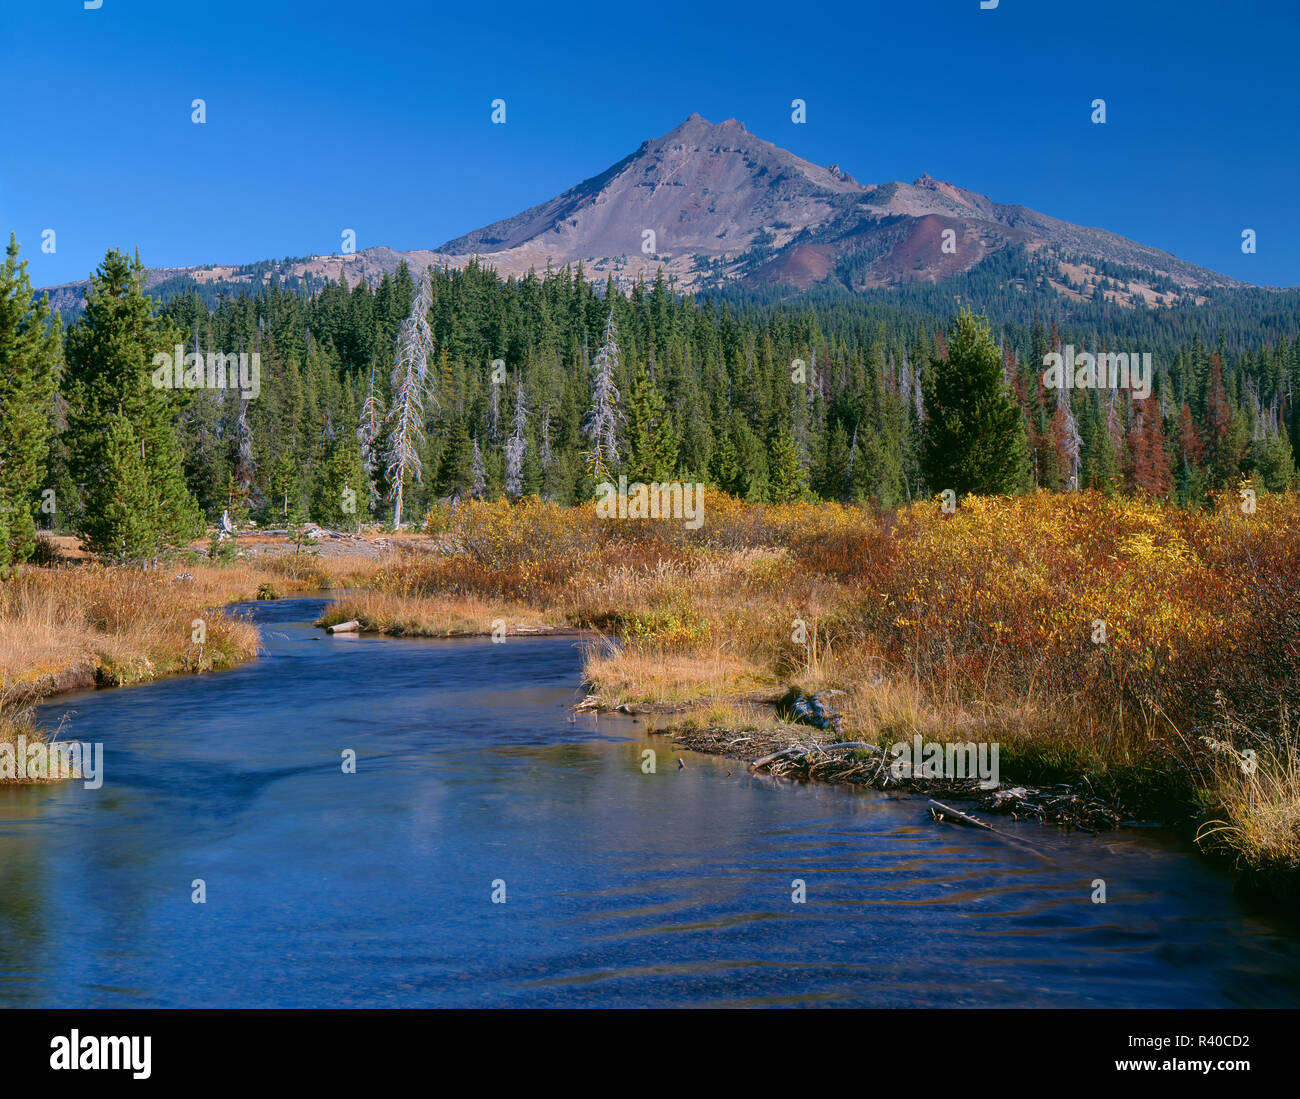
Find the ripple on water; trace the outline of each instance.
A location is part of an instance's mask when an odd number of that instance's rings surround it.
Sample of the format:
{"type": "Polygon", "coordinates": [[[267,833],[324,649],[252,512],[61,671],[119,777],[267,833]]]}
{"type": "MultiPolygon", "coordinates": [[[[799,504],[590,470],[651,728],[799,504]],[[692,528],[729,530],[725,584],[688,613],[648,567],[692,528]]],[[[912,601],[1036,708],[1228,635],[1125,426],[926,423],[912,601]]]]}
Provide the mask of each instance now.
{"type": "Polygon", "coordinates": [[[572,639],[413,641],[360,638],[340,644],[310,627],[322,601],[298,599],[246,607],[264,628],[265,658],[229,672],[65,699],[42,709],[50,721],[73,710],[63,736],[105,742],[106,784],[97,793],[69,787],[0,792],[0,1003],[48,1006],[742,1005],[999,1006],[1150,1006],[1297,1005],[1300,957],[1293,934],[1241,907],[1226,877],[1150,829],[1090,838],[1007,821],[999,826],[1025,842],[930,822],[923,800],[730,773],[736,764],[694,755],[678,770],[671,744],[625,718],[581,716],[571,724],[566,706],[579,686],[579,654],[572,639]],[[657,774],[640,772],[643,748],[657,750],[657,774]],[[190,903],[193,879],[206,880],[207,904],[190,903]],[[342,750],[357,752],[357,774],[341,773],[342,750]],[[1091,903],[1096,878],[1107,882],[1108,904],[1091,903]],[[507,903],[490,902],[496,880],[506,883],[507,903]],[[804,882],[806,902],[792,902],[795,879],[804,882]]]}

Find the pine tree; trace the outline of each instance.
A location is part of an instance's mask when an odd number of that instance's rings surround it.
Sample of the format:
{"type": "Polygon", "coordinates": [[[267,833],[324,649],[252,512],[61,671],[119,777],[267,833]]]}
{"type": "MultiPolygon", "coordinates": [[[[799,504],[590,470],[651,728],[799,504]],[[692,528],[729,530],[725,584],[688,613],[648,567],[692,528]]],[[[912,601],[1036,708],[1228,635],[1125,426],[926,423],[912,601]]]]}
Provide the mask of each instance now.
{"type": "Polygon", "coordinates": [[[806,476],[792,434],[783,430],[774,441],[771,450],[769,494],[773,503],[783,503],[803,498],[807,492],[806,476]]]}
{"type": "Polygon", "coordinates": [[[35,512],[37,496],[49,450],[49,434],[54,402],[56,369],[60,350],[58,325],[51,322],[46,294],[34,300],[24,261],[18,262],[19,247],[12,232],[4,264],[0,268],[0,567],[29,558],[35,546],[35,512]]]}
{"type": "Polygon", "coordinates": [[[1282,492],[1295,487],[1297,475],[1294,457],[1288,437],[1282,433],[1275,433],[1266,437],[1258,447],[1255,463],[1256,480],[1263,489],[1270,492],[1282,492]]]}
{"type": "Polygon", "coordinates": [[[456,499],[469,494],[473,483],[473,446],[466,418],[458,416],[453,421],[448,436],[448,444],[444,451],[438,481],[438,492],[443,496],[456,499]]]}
{"type": "Polygon", "coordinates": [[[1154,399],[1134,400],[1134,416],[1131,428],[1132,476],[1133,486],[1138,492],[1160,497],[1167,496],[1174,485],[1159,410],[1154,399]]]}
{"type": "Polygon", "coordinates": [[[363,404],[357,433],[363,465],[367,475],[366,485],[368,494],[367,509],[373,513],[381,498],[377,482],[380,465],[381,439],[383,424],[386,417],[382,397],[376,390],[374,360],[371,361],[366,399],[363,404]]]}
{"type": "Polygon", "coordinates": [[[218,518],[226,504],[225,493],[232,469],[227,442],[223,437],[224,391],[201,391],[194,394],[181,420],[185,476],[187,485],[199,504],[202,513],[210,519],[218,518]]]}
{"type": "Polygon", "coordinates": [[[629,480],[647,483],[670,481],[676,471],[678,447],[671,420],[662,396],[643,365],[637,372],[628,404],[627,423],[627,442],[628,448],[627,471],[629,480]]]}
{"type": "Polygon", "coordinates": [[[1218,489],[1230,488],[1235,485],[1240,475],[1241,437],[1244,432],[1235,431],[1223,377],[1221,355],[1216,351],[1210,356],[1210,367],[1207,377],[1205,398],[1207,454],[1211,487],[1218,489]]]}
{"type": "Polygon", "coordinates": [[[158,533],[152,512],[149,483],[139,440],[127,416],[115,413],[104,427],[100,474],[89,487],[80,533],[87,549],[118,564],[145,560],[155,554],[158,544],[158,533]]]}
{"type": "Polygon", "coordinates": [[[68,331],[65,339],[69,466],[87,499],[80,532],[91,540],[91,548],[116,555],[129,546],[133,560],[155,558],[162,550],[182,544],[199,533],[201,521],[198,506],[185,484],[182,457],[165,389],[153,384],[155,354],[169,351],[176,342],[174,331],[154,314],[154,302],[143,295],[144,270],[137,257],[133,262],[118,251],[110,251],[92,279],[82,320],[68,331]],[[136,477],[135,465],[125,463],[119,450],[128,436],[139,449],[139,474],[145,489],[143,496],[126,486],[119,495],[102,481],[115,475],[136,477]],[[128,520],[116,505],[111,515],[119,530],[105,529],[106,515],[95,515],[91,500],[104,498],[106,492],[113,501],[143,500],[144,514],[128,520]],[[130,433],[119,424],[113,437],[104,426],[120,416],[130,433]]]}
{"type": "Polygon", "coordinates": [[[1081,487],[1097,490],[1109,495],[1115,492],[1119,484],[1119,462],[1106,421],[1107,412],[1094,394],[1086,398],[1081,426],[1081,487]]]}
{"type": "Polygon", "coordinates": [[[946,359],[935,355],[927,372],[926,408],[928,416],[924,429],[923,463],[931,491],[952,490],[958,493],[1004,494],[1021,491],[1029,481],[1028,443],[1020,410],[1010,396],[1004,379],[1002,358],[984,317],[976,318],[968,308],[962,312],[948,330],[946,359]]]}
{"type": "Polygon", "coordinates": [[[1204,450],[1194,423],[1189,405],[1184,401],[1181,406],[1177,434],[1177,453],[1178,457],[1177,490],[1178,503],[1184,507],[1194,507],[1203,504],[1206,499],[1206,485],[1202,463],[1204,450]]]}
{"type": "Polygon", "coordinates": [[[502,383],[494,379],[490,389],[487,424],[487,440],[490,445],[495,445],[500,437],[500,391],[502,383]]]}
{"type": "Polygon", "coordinates": [[[362,462],[359,444],[352,436],[344,434],[338,436],[329,447],[311,508],[311,517],[318,523],[336,529],[360,529],[362,508],[366,490],[366,472],[362,462]]]}
{"type": "MultiPolygon", "coordinates": [[[[841,498],[851,495],[854,482],[854,473],[858,455],[858,433],[859,423],[855,422],[849,447],[845,461],[844,483],[841,498]]],[[[839,467],[833,463],[827,463],[832,472],[839,467]]],[[[837,430],[842,433],[842,427],[836,424],[837,430]]]]}

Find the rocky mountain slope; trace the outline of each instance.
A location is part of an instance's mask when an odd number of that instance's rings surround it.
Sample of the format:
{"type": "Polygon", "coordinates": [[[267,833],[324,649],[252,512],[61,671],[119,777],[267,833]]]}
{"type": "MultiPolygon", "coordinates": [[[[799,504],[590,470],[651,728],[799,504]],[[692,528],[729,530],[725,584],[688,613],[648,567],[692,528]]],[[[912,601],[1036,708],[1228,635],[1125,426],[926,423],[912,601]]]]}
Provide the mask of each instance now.
{"type": "MultiPolygon", "coordinates": [[[[1020,267],[1012,276],[1018,283],[1065,297],[1103,299],[1125,307],[1198,300],[1198,291],[1239,285],[1229,278],[1104,230],[1073,225],[1018,205],[1009,205],[926,175],[910,183],[862,184],[835,165],[820,167],[756,136],[734,118],[715,125],[695,114],[663,136],[649,141],[610,168],[541,204],[430,249],[402,252],[382,245],[345,256],[317,256],[247,265],[157,269],[150,273],[151,288],[190,280],[232,290],[277,278],[339,278],[375,280],[405,261],[414,273],[429,264],[459,266],[475,257],[506,275],[582,262],[588,277],[627,283],[663,270],[685,291],[728,286],[772,288],[785,295],[825,285],[858,292],[920,281],[936,282],[966,272],[994,253],[1014,248],[1020,267]]],[[[84,283],[51,288],[56,307],[76,307],[84,283]]]]}

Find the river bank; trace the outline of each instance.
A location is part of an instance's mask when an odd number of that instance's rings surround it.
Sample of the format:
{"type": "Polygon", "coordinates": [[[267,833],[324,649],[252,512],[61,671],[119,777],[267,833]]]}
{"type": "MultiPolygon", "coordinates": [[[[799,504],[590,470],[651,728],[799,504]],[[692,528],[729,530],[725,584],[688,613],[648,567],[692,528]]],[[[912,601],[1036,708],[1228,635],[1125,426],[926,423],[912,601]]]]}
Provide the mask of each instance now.
{"type": "Polygon", "coordinates": [[[28,746],[44,742],[49,734],[31,720],[32,705],[63,692],[89,688],[134,686],[177,675],[195,675],[231,668],[256,657],[260,647],[258,631],[248,620],[226,609],[228,604],[331,588],[354,581],[375,570],[390,550],[388,544],[365,552],[304,552],[282,540],[260,535],[241,549],[237,542],[216,559],[195,547],[155,569],[107,566],[85,559],[73,538],[46,539],[47,564],[19,566],[0,587],[0,743],[14,747],[20,735],[28,746]]]}
{"type": "Polygon", "coordinates": [[[268,545],[226,566],[197,562],[175,576],[99,569],[19,570],[0,609],[1,657],[28,674],[4,677],[11,690],[35,690],[92,672],[97,683],[125,684],[247,660],[255,645],[228,616],[201,612],[227,601],[347,584],[317,623],[357,620],[363,630],[407,638],[594,634],[582,660],[591,706],[601,710],[696,712],[691,722],[733,739],[770,720],[770,705],[789,692],[837,694],[837,739],[884,745],[913,738],[999,745],[1006,782],[1035,790],[1087,787],[1089,801],[1124,815],[1198,826],[1197,842],[1256,881],[1293,882],[1300,871],[1300,759],[1290,715],[1300,693],[1300,496],[1263,497],[1248,518],[1230,505],[1202,513],[1086,494],[965,501],[954,515],[929,502],[886,516],[840,505],[757,507],[719,497],[698,532],[652,521],[598,522],[590,510],[528,501],[466,504],[434,515],[427,530],[354,559],[342,544],[327,555],[268,545]],[[41,658],[39,620],[54,621],[57,592],[69,623],[51,632],[56,659],[41,658]],[[209,629],[204,647],[193,645],[195,616],[209,629]]]}
{"type": "Polygon", "coordinates": [[[1248,515],[1228,496],[1214,509],[1190,513],[1156,502],[1079,493],[961,501],[954,513],[929,500],[887,515],[837,504],[757,506],[714,495],[700,530],[654,521],[599,522],[592,509],[555,507],[538,501],[470,503],[434,515],[427,532],[438,552],[406,554],[371,576],[364,597],[350,596],[329,611],[329,621],[356,617],[365,627],[410,636],[486,632],[496,619],[606,634],[586,648],[583,666],[592,706],[605,711],[703,711],[705,725],[739,737],[784,694],[838,692],[839,739],[885,744],[913,738],[1000,745],[1006,781],[1033,789],[1087,788],[1091,799],[1129,816],[1199,825],[1198,844],[1254,877],[1293,881],[1300,872],[1300,757],[1292,717],[1300,696],[1300,495],[1263,496],[1248,515]]]}

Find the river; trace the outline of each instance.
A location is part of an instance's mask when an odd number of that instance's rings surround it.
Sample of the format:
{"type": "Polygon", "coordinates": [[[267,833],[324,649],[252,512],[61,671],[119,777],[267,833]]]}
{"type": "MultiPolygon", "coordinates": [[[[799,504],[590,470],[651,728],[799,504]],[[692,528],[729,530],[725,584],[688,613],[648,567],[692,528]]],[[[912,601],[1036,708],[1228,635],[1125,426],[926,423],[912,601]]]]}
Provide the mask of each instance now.
{"type": "Polygon", "coordinates": [[[0,789],[0,1005],[33,1007],[854,1005],[859,1006],[1295,1006],[1300,1004],[1300,936],[1236,897],[1229,876],[1162,831],[1147,827],[1096,837],[1001,820],[1041,851],[974,830],[930,822],[923,799],[750,776],[735,762],[674,751],[633,718],[569,714],[579,686],[579,643],[571,638],[443,641],[329,637],[309,625],[324,601],[307,598],[243,605],[264,631],[265,655],[233,671],[58,698],[38,711],[68,739],[104,743],[104,783],[0,789]],[[644,748],[657,750],[657,773],[641,772],[644,748]],[[1092,903],[1094,879],[1105,880],[1107,903],[1092,903]],[[355,774],[343,770],[344,751],[356,752],[355,774]],[[804,883],[805,902],[791,899],[796,878],[804,883]]]}

